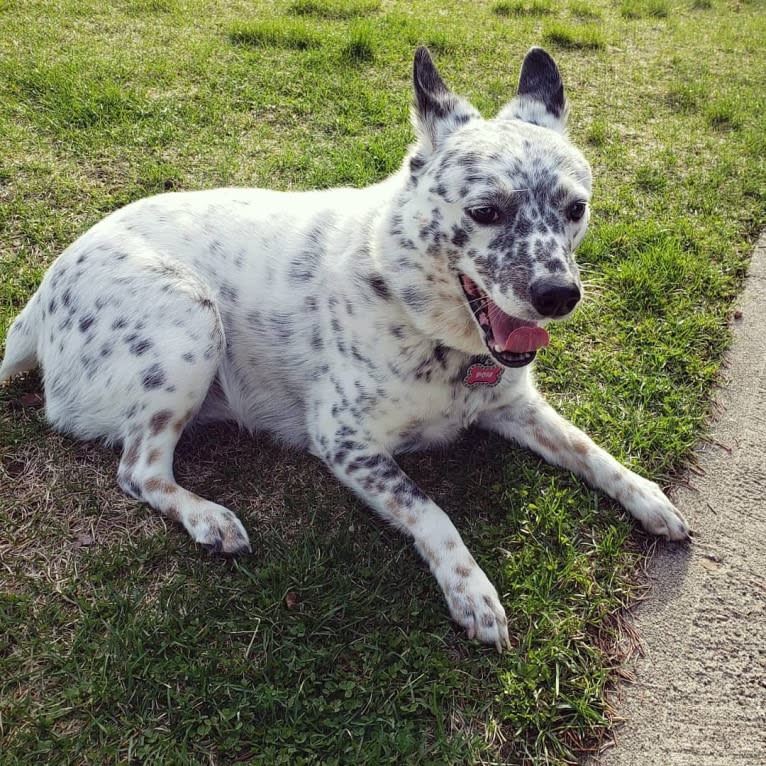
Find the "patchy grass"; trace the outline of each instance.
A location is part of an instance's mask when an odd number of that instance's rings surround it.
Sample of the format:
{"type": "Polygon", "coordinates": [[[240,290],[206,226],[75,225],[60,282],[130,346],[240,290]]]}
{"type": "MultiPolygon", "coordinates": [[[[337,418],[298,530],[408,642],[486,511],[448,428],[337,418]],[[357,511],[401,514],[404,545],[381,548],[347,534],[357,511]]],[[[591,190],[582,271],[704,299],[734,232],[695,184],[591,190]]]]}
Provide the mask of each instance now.
{"type": "Polygon", "coordinates": [[[739,109],[736,99],[727,96],[720,98],[709,104],[705,112],[706,118],[711,127],[721,130],[737,130],[741,128],[743,123],[742,119],[739,114],[739,109]]]}
{"type": "Polygon", "coordinates": [[[274,21],[269,20],[256,22],[238,22],[233,25],[229,34],[231,41],[236,44],[257,47],[267,47],[290,48],[301,50],[320,46],[320,40],[315,34],[311,32],[309,27],[301,22],[284,20],[274,21]]]}
{"type": "Polygon", "coordinates": [[[353,63],[368,63],[373,61],[375,57],[374,29],[368,22],[361,22],[356,22],[350,29],[348,42],[343,49],[343,56],[349,61],[353,63]]]}
{"type": "MultiPolygon", "coordinates": [[[[51,433],[41,416],[39,376],[30,375],[0,389],[0,730],[3,763],[229,763],[268,759],[275,763],[566,763],[609,731],[611,710],[604,694],[628,647],[619,611],[636,596],[646,540],[615,506],[574,478],[495,438],[473,433],[451,450],[406,458],[404,467],[451,515],[507,606],[514,649],[501,656],[467,641],[450,623],[434,582],[406,541],[380,524],[312,459],[220,426],[181,443],[175,470],[181,483],[238,511],[254,540],[254,556],[233,563],[207,558],[178,530],[115,489],[116,453],[51,433]]],[[[0,47],[0,331],[22,307],[56,254],[101,216],[149,192],[228,185],[266,185],[282,189],[373,183],[397,168],[411,138],[408,117],[413,46],[431,44],[446,80],[491,114],[511,95],[523,52],[533,44],[549,44],[562,70],[571,105],[571,133],[594,165],[593,229],[579,251],[589,297],[574,319],[556,329],[536,368],[540,385],[556,406],[632,467],[669,485],[700,437],[728,335],[727,320],[753,239],[766,222],[766,119],[762,107],[766,18],[757,4],[660,3],[667,15],[650,14],[644,1],[635,17],[610,0],[548,4],[554,14],[513,13],[513,24],[487,4],[313,0],[242,5],[216,0],[127,0],[106,5],[92,0],[0,2],[4,32],[0,47]]]]}
{"type": "Polygon", "coordinates": [[[592,25],[569,25],[562,23],[557,23],[549,26],[542,37],[548,43],[561,48],[570,49],[596,50],[604,48],[606,44],[604,36],[600,27],[592,25]]]}
{"type": "Polygon", "coordinates": [[[586,141],[596,147],[604,147],[608,141],[609,131],[608,126],[605,120],[601,118],[595,118],[592,122],[586,136],[586,141]]]}
{"type": "Polygon", "coordinates": [[[493,12],[501,16],[542,16],[554,13],[555,9],[552,0],[505,0],[493,4],[493,12]]]}
{"type": "Polygon", "coordinates": [[[648,17],[655,18],[664,18],[668,16],[669,12],[669,3],[665,0],[621,0],[619,7],[621,15],[629,19],[639,19],[648,17]]]}
{"type": "Polygon", "coordinates": [[[596,21],[602,19],[602,13],[590,4],[585,2],[571,2],[568,6],[569,11],[572,16],[580,20],[587,21],[596,21]]]}
{"type": "Polygon", "coordinates": [[[342,20],[368,15],[374,13],[380,9],[380,0],[296,0],[289,6],[289,10],[292,14],[304,16],[313,16],[318,18],[342,20]]]}

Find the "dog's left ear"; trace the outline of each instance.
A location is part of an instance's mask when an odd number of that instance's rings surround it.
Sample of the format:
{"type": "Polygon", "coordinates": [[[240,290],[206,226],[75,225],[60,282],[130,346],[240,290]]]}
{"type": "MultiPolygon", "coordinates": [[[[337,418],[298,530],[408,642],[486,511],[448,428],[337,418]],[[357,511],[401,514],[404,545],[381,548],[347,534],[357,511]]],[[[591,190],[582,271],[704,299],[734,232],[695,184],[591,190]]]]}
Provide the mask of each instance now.
{"type": "Polygon", "coordinates": [[[444,138],[470,120],[480,116],[477,110],[467,101],[449,90],[439,75],[427,48],[421,47],[416,50],[413,72],[414,103],[412,113],[412,119],[419,138],[419,149],[427,154],[439,147],[444,138]]]}
{"type": "Polygon", "coordinates": [[[499,118],[518,119],[552,129],[563,134],[566,130],[568,107],[564,94],[564,90],[559,71],[552,57],[543,48],[533,48],[526,54],[521,70],[517,94],[498,114],[499,118]]]}

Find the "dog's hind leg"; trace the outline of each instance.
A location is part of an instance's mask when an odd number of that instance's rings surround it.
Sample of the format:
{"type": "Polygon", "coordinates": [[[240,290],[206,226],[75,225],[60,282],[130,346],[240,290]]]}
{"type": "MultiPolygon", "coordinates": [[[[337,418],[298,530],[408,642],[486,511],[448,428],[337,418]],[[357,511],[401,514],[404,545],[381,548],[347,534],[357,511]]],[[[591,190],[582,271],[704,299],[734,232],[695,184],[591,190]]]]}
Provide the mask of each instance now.
{"type": "Polygon", "coordinates": [[[194,540],[212,553],[235,554],[251,552],[246,531],[235,514],[226,508],[203,498],[177,484],[173,474],[173,456],[176,444],[194,410],[182,412],[168,403],[167,407],[156,410],[126,439],[118,471],[118,481],[123,490],[135,497],[144,501],[167,517],[182,524],[194,540]]]}
{"type": "Polygon", "coordinates": [[[183,316],[183,333],[174,332],[173,321],[153,334],[153,349],[161,360],[149,375],[145,373],[124,430],[122,456],[118,471],[118,483],[127,493],[146,502],[167,517],[182,524],[195,541],[212,553],[237,554],[251,551],[247,533],[233,512],[178,485],[173,474],[173,458],[175,447],[186,425],[200,409],[212,384],[224,353],[225,344],[223,328],[213,301],[203,297],[193,305],[193,314],[185,310],[190,308],[182,295],[173,307],[172,315],[183,316]]]}
{"type": "Polygon", "coordinates": [[[164,258],[161,254],[137,246],[124,256],[110,251],[108,259],[74,249],[69,259],[54,267],[46,286],[48,303],[56,307],[40,332],[47,416],[56,428],[84,439],[102,439],[109,443],[122,442],[123,452],[118,471],[118,483],[129,494],[144,501],[168,517],[181,522],[195,541],[212,551],[231,554],[249,551],[247,533],[232,512],[177,485],[172,468],[174,448],[185,426],[201,408],[225,355],[224,329],[214,293],[196,273],[164,258]],[[73,259],[86,257],[87,269],[81,276],[70,277],[73,259]]]}

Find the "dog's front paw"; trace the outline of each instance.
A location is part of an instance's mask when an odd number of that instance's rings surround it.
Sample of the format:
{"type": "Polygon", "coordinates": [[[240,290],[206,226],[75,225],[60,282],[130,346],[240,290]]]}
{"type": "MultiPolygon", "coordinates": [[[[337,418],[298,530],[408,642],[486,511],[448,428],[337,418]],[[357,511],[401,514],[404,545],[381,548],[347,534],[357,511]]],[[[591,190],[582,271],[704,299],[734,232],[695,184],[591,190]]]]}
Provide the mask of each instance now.
{"type": "Polygon", "coordinates": [[[645,530],[653,534],[664,537],[669,540],[680,541],[688,541],[691,537],[691,528],[682,514],[671,502],[656,483],[645,480],[642,487],[630,509],[631,513],[640,521],[645,530]]]}
{"type": "Polygon", "coordinates": [[[445,576],[444,590],[452,618],[466,630],[469,639],[478,638],[481,642],[494,645],[500,653],[510,646],[506,615],[495,588],[480,568],[473,562],[469,565],[456,564],[445,576]]]}

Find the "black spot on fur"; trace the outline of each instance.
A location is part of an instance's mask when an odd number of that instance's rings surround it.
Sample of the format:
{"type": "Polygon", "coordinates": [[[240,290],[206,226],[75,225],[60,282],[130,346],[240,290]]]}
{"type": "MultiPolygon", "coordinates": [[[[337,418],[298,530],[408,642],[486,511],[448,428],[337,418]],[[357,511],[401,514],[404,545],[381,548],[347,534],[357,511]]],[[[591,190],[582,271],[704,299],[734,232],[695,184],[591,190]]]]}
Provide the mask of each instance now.
{"type": "Polygon", "coordinates": [[[447,369],[447,349],[440,344],[434,345],[433,353],[433,357],[442,369],[447,369]]]}
{"type": "Polygon", "coordinates": [[[131,353],[136,356],[140,356],[142,355],[153,346],[152,341],[146,338],[141,338],[132,343],[129,347],[131,353]]]}
{"type": "Polygon", "coordinates": [[[413,173],[417,172],[423,168],[426,162],[424,158],[420,155],[416,154],[410,160],[410,169],[413,173]]]}
{"type": "Polygon", "coordinates": [[[462,247],[468,242],[469,236],[465,229],[459,226],[453,226],[453,231],[452,244],[458,247],[462,247]]]}
{"type": "Polygon", "coordinates": [[[427,307],[428,301],[427,295],[417,288],[411,286],[404,289],[401,294],[402,300],[413,309],[417,311],[422,311],[427,307]]]}
{"type": "Polygon", "coordinates": [[[368,277],[368,282],[374,293],[378,297],[384,300],[389,300],[392,296],[381,274],[373,274],[368,277]]]}
{"type": "Polygon", "coordinates": [[[145,389],[152,390],[160,387],[164,385],[166,380],[165,372],[160,364],[154,364],[142,372],[142,383],[145,389]]]}
{"type": "Polygon", "coordinates": [[[95,317],[92,315],[86,315],[85,317],[81,318],[78,324],[79,330],[84,333],[92,326],[95,321],[95,317]]]}
{"type": "Polygon", "coordinates": [[[239,299],[238,290],[229,283],[224,283],[220,289],[220,294],[221,298],[233,305],[238,305],[239,299]]]}
{"type": "Polygon", "coordinates": [[[285,342],[289,341],[292,335],[293,327],[293,320],[291,314],[284,312],[275,312],[269,315],[268,320],[271,327],[280,341],[285,342]]]}

